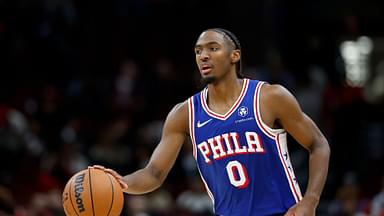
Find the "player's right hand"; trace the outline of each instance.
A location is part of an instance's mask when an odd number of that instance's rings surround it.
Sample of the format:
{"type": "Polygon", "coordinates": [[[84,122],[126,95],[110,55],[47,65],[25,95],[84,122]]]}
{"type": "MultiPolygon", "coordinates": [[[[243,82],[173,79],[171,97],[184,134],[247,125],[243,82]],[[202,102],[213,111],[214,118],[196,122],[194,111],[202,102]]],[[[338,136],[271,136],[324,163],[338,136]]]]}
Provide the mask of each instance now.
{"type": "Polygon", "coordinates": [[[123,191],[127,189],[128,187],[128,185],[124,180],[122,176],[112,169],[106,168],[104,166],[98,165],[94,165],[92,166],[88,166],[88,168],[93,169],[98,169],[110,174],[118,181],[123,191]]]}

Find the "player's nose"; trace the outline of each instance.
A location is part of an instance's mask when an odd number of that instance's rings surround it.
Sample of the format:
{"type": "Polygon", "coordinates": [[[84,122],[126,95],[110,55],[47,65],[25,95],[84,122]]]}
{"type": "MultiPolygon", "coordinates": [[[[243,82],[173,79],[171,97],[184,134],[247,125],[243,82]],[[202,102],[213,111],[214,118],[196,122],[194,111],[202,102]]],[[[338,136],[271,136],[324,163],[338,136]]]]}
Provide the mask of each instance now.
{"type": "Polygon", "coordinates": [[[210,58],[209,53],[203,50],[200,55],[200,59],[201,61],[205,61],[209,59],[210,58]]]}

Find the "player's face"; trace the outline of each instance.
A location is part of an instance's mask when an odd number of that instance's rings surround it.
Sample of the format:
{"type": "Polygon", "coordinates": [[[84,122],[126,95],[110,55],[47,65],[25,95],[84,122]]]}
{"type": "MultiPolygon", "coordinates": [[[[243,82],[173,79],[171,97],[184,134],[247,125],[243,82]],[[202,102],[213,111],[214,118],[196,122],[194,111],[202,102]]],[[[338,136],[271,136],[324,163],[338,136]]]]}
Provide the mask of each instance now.
{"type": "Polygon", "coordinates": [[[233,68],[233,64],[231,64],[231,53],[233,49],[228,43],[228,42],[224,35],[214,31],[204,31],[200,36],[195,46],[196,61],[203,80],[206,83],[213,83],[221,77],[230,72],[233,68]]]}

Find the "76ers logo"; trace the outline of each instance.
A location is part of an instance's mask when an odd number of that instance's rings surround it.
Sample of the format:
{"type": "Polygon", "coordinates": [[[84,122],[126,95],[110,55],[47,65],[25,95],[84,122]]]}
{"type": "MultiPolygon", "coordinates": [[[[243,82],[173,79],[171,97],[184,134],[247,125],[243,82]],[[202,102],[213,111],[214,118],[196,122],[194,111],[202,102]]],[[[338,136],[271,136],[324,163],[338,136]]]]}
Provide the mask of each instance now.
{"type": "Polygon", "coordinates": [[[246,117],[248,114],[248,108],[244,106],[241,106],[238,110],[238,115],[242,117],[246,117]]]}

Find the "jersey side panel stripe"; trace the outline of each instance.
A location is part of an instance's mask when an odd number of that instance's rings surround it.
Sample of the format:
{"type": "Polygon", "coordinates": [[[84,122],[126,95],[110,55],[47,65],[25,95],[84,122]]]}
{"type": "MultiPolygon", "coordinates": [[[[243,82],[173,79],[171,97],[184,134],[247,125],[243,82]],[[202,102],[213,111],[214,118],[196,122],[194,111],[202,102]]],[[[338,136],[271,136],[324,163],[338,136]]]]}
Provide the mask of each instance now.
{"type": "MultiPolygon", "coordinates": [[[[288,181],[289,183],[290,188],[295,199],[296,203],[301,200],[301,197],[298,191],[295,186],[295,184],[291,175],[288,169],[288,165],[283,156],[282,149],[280,141],[282,134],[278,134],[276,137],[276,144],[278,149],[279,155],[280,160],[284,168],[285,173],[288,181]]],[[[293,169],[292,166],[291,169],[293,169]]]]}

